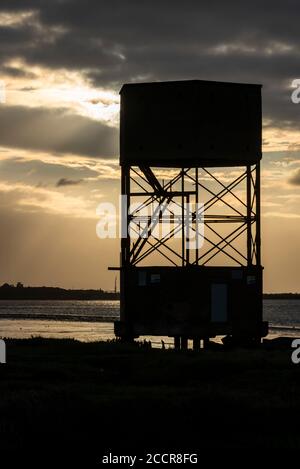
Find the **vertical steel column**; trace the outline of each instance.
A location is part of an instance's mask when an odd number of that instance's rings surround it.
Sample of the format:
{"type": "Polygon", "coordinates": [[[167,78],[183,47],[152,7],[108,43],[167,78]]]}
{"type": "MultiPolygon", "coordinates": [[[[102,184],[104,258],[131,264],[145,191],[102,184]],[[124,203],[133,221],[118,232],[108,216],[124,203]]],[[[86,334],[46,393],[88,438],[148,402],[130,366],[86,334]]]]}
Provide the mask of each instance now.
{"type": "Polygon", "coordinates": [[[184,207],[184,168],[182,168],[181,171],[181,193],[182,191],[181,198],[182,209],[181,212],[181,218],[182,228],[181,232],[182,236],[182,266],[186,265],[185,264],[185,226],[184,207]]]}
{"type": "MultiPolygon", "coordinates": [[[[261,263],[261,197],[260,190],[261,186],[260,175],[260,162],[256,163],[255,178],[255,184],[256,206],[256,234],[255,238],[256,260],[256,264],[260,273],[261,277],[260,288],[260,293],[258,296],[258,301],[259,321],[261,322],[263,318],[263,275],[261,263]]],[[[260,337],[255,339],[260,343],[260,337]]]]}
{"type": "Polygon", "coordinates": [[[186,264],[189,265],[190,261],[190,255],[189,244],[190,238],[189,238],[191,226],[190,213],[189,207],[190,201],[190,197],[191,196],[187,195],[187,206],[185,223],[186,231],[186,264]]]}
{"type": "Polygon", "coordinates": [[[129,217],[128,219],[130,200],[130,166],[121,166],[121,194],[122,198],[121,203],[121,260],[120,283],[120,320],[125,322],[126,318],[126,302],[125,279],[126,272],[125,271],[130,262],[130,239],[128,230],[129,224],[129,217]]]}
{"type": "Polygon", "coordinates": [[[256,172],[255,183],[256,205],[256,239],[255,237],[256,245],[256,264],[261,267],[261,196],[260,192],[261,188],[260,175],[260,163],[259,161],[256,165],[256,169],[255,174],[256,172]]]}
{"type": "Polygon", "coordinates": [[[188,348],[188,338],[184,336],[181,336],[181,349],[183,350],[187,350],[188,348]]]}
{"type": "Polygon", "coordinates": [[[122,235],[121,244],[121,248],[122,268],[129,264],[130,260],[130,238],[128,230],[129,224],[129,217],[130,195],[130,166],[122,166],[121,173],[121,192],[122,198],[121,217],[122,235]]]}
{"type": "Polygon", "coordinates": [[[247,164],[246,169],[246,195],[247,201],[246,199],[247,209],[247,265],[250,266],[252,265],[252,237],[251,216],[251,166],[247,164]]]}
{"type": "Polygon", "coordinates": [[[193,350],[200,350],[200,339],[198,338],[193,338],[193,350]]]}
{"type": "Polygon", "coordinates": [[[196,182],[195,193],[196,191],[195,200],[196,206],[195,210],[196,216],[196,248],[195,253],[196,265],[198,265],[198,256],[199,252],[198,243],[199,236],[198,235],[198,212],[197,214],[198,208],[199,197],[198,180],[198,167],[196,167],[195,170],[195,178],[196,182]]]}
{"type": "Polygon", "coordinates": [[[175,336],[174,339],[174,348],[178,350],[180,349],[180,345],[181,341],[180,336],[175,336]]]}

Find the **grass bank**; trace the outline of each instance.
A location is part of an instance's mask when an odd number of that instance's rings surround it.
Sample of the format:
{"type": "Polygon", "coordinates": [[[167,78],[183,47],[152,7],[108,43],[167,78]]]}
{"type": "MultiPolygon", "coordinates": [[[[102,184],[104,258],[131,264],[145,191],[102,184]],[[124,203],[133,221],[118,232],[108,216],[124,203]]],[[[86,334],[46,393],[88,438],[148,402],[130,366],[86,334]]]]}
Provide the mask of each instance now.
{"type": "Polygon", "coordinates": [[[300,366],[291,363],[291,350],[202,350],[198,352],[150,349],[105,342],[83,343],[72,340],[32,339],[31,340],[7,340],[7,365],[0,365],[1,387],[0,416],[0,446],[11,451],[35,451],[42,448],[46,454],[51,454],[59,448],[67,454],[87,453],[99,457],[107,451],[128,451],[137,448],[147,451],[153,450],[182,451],[190,449],[202,451],[211,448],[300,448],[300,366]]]}

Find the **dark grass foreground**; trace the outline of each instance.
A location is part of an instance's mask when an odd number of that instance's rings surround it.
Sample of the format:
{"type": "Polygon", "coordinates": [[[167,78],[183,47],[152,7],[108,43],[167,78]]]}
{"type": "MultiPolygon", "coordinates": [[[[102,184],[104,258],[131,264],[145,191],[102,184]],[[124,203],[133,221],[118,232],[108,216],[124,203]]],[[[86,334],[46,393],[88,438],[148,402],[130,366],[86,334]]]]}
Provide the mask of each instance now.
{"type": "Polygon", "coordinates": [[[136,447],[141,451],[161,450],[182,452],[189,449],[200,452],[205,449],[232,448],[300,448],[300,366],[291,363],[291,350],[246,350],[184,351],[146,349],[114,343],[81,343],[73,340],[33,339],[32,340],[7,340],[7,364],[0,366],[1,384],[0,419],[0,446],[16,454],[35,452],[42,449],[46,458],[62,448],[64,455],[88,454],[101,459],[102,455],[109,452],[122,452],[129,455],[136,447]]]}

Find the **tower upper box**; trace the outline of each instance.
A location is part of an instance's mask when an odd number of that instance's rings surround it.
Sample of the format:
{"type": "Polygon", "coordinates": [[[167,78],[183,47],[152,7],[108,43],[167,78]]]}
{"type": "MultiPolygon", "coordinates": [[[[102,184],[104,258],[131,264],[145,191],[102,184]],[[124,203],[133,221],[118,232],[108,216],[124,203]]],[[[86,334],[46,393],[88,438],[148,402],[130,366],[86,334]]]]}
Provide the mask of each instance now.
{"type": "Polygon", "coordinates": [[[261,159],[262,125],[261,96],[261,85],[194,80],[184,81],[126,84],[120,90],[121,100],[120,129],[120,164],[174,167],[203,166],[239,166],[256,163],[261,159]]]}

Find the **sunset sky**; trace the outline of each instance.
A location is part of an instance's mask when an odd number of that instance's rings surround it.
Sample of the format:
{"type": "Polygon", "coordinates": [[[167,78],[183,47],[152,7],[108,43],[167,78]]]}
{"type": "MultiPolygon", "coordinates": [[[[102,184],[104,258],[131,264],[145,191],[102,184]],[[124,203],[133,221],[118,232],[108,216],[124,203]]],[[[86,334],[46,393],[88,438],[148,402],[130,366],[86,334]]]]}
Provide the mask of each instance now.
{"type": "Polygon", "coordinates": [[[141,81],[199,79],[263,84],[262,236],[262,253],[265,270],[264,291],[300,291],[300,134],[299,129],[300,105],[291,101],[292,81],[300,77],[300,54],[299,3],[295,1],[236,2],[232,1],[191,1],[93,0],[0,0],[0,73],[2,96],[0,106],[0,262],[0,284],[5,282],[80,288],[113,288],[115,273],[107,271],[107,266],[119,264],[119,240],[101,240],[96,237],[97,206],[101,201],[116,201],[120,190],[118,158],[119,91],[123,83],[141,81]]]}

